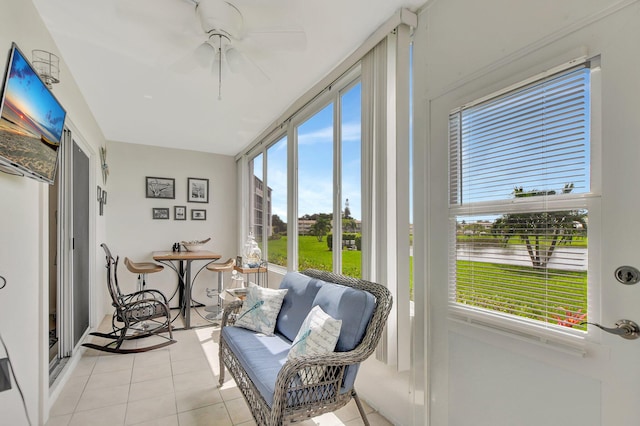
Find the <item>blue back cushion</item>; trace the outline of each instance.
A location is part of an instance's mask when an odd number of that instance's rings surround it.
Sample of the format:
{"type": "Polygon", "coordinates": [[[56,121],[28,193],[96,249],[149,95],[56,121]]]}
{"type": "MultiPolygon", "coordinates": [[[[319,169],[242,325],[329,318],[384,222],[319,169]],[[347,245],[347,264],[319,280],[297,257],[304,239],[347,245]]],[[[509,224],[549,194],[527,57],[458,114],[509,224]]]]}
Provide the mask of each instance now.
{"type": "Polygon", "coordinates": [[[284,277],[279,289],[288,289],[283,302],[277,321],[275,331],[283,335],[291,341],[294,340],[304,320],[309,312],[312,308],[315,297],[324,282],[307,276],[298,272],[288,272],[284,277]]]}
{"type": "Polygon", "coordinates": [[[375,307],[375,299],[373,295],[367,292],[336,284],[326,284],[318,291],[312,306],[319,305],[327,314],[334,318],[342,321],[342,327],[340,332],[340,336],[336,345],[336,352],[340,352],[352,350],[361,342],[375,307]]]}
{"type": "MultiPolygon", "coordinates": [[[[314,301],[313,306],[318,305],[333,318],[342,320],[342,327],[335,351],[340,352],[352,350],[361,342],[375,308],[375,298],[371,293],[336,284],[325,284],[318,292],[314,301]]],[[[350,391],[353,387],[360,364],[353,364],[346,367],[340,394],[350,391]]]]}
{"type": "MultiPolygon", "coordinates": [[[[287,272],[279,288],[288,290],[283,302],[276,326],[276,332],[293,341],[309,311],[318,304],[327,314],[336,319],[342,320],[342,327],[335,351],[342,352],[354,349],[361,341],[375,309],[375,297],[370,293],[341,285],[312,278],[297,272],[287,272]]],[[[359,363],[347,367],[343,381],[341,393],[348,392],[353,386],[359,366],[359,363]]]]}

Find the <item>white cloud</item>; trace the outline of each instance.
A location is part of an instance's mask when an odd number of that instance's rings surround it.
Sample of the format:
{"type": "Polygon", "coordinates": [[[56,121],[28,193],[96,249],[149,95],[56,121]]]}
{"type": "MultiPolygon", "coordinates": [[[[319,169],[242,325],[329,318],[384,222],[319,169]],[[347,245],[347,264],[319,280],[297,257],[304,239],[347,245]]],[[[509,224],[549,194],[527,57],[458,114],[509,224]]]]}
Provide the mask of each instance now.
{"type": "MultiPolygon", "coordinates": [[[[333,143],[333,126],[331,125],[309,132],[298,134],[298,141],[299,145],[310,145],[320,143],[326,144],[327,143],[333,143]]],[[[343,142],[347,142],[360,141],[361,137],[361,124],[358,122],[351,122],[342,124],[342,138],[343,142]]]]}

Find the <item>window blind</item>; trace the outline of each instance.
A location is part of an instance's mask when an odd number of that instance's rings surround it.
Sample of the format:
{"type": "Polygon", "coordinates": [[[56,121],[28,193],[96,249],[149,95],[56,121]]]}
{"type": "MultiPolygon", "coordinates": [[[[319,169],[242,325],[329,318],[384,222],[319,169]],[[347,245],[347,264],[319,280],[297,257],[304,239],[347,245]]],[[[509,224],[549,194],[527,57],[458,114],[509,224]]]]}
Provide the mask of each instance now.
{"type": "Polygon", "coordinates": [[[590,139],[590,72],[587,64],[564,71],[510,91],[455,110],[449,115],[450,161],[450,210],[452,243],[449,258],[451,280],[449,290],[450,304],[477,312],[522,319],[551,327],[566,327],[584,331],[587,312],[587,236],[588,214],[584,201],[578,194],[589,193],[590,139]]]}
{"type": "Polygon", "coordinates": [[[572,194],[589,192],[589,69],[584,66],[559,75],[553,76],[470,107],[453,112],[450,116],[450,147],[451,159],[450,202],[455,204],[512,199],[515,186],[526,190],[542,192],[557,191],[569,183],[573,184],[572,194]]]}

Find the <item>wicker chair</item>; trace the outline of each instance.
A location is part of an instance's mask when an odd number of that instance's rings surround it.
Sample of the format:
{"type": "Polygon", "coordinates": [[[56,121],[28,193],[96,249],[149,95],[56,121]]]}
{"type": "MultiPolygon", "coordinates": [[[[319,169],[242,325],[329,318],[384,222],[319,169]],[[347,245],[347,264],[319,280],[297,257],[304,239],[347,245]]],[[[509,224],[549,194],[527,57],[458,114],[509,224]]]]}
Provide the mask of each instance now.
{"type": "Polygon", "coordinates": [[[107,285],[115,309],[112,320],[112,329],[110,333],[93,332],[89,335],[110,339],[104,346],[94,343],[83,343],[82,346],[102,351],[114,353],[137,353],[159,348],[175,343],[172,334],[170,312],[165,295],[157,290],[143,290],[128,294],[122,294],[118,284],[117,274],[118,258],[113,257],[107,245],[103,243],[101,246],[104,250],[106,255],[107,285]],[[156,335],[164,339],[159,343],[146,346],[128,349],[120,347],[125,341],[147,337],[156,335]],[[168,331],[168,337],[159,334],[168,331]]]}
{"type": "MultiPolygon", "coordinates": [[[[363,408],[355,389],[342,389],[346,368],[350,365],[361,363],[373,353],[380,339],[392,305],[392,296],[386,288],[379,284],[331,273],[315,270],[305,270],[302,274],[328,282],[366,291],[375,297],[375,307],[362,341],[352,350],[345,352],[335,352],[319,355],[310,355],[286,361],[278,372],[272,404],[268,403],[258,390],[221,333],[219,358],[220,362],[220,386],[224,383],[225,366],[231,374],[242,393],[258,425],[278,426],[287,421],[298,421],[336,410],[344,406],[353,398],[365,425],[369,424],[363,408]],[[304,385],[299,378],[300,374],[317,378],[311,385],[304,385]]],[[[221,327],[232,325],[234,321],[234,313],[238,311],[242,305],[242,301],[235,301],[225,306],[221,327]]]]}

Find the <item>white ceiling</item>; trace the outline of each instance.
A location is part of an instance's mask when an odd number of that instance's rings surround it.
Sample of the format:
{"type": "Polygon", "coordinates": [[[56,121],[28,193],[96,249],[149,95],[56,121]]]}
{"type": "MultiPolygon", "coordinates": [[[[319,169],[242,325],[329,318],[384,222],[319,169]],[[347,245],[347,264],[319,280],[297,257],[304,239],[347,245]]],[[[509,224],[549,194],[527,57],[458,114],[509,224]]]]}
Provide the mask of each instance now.
{"type": "Polygon", "coordinates": [[[415,11],[426,0],[227,0],[241,10],[247,32],[256,29],[302,29],[306,35],[306,48],[301,51],[278,51],[267,46],[244,52],[269,77],[257,82],[249,79],[242,73],[222,73],[222,99],[218,101],[218,78],[209,70],[193,66],[193,50],[207,39],[196,18],[194,1],[188,0],[33,0],[107,140],[177,148],[231,155],[235,155],[249,144],[290,105],[352,52],[397,10],[403,6],[415,11]]]}

